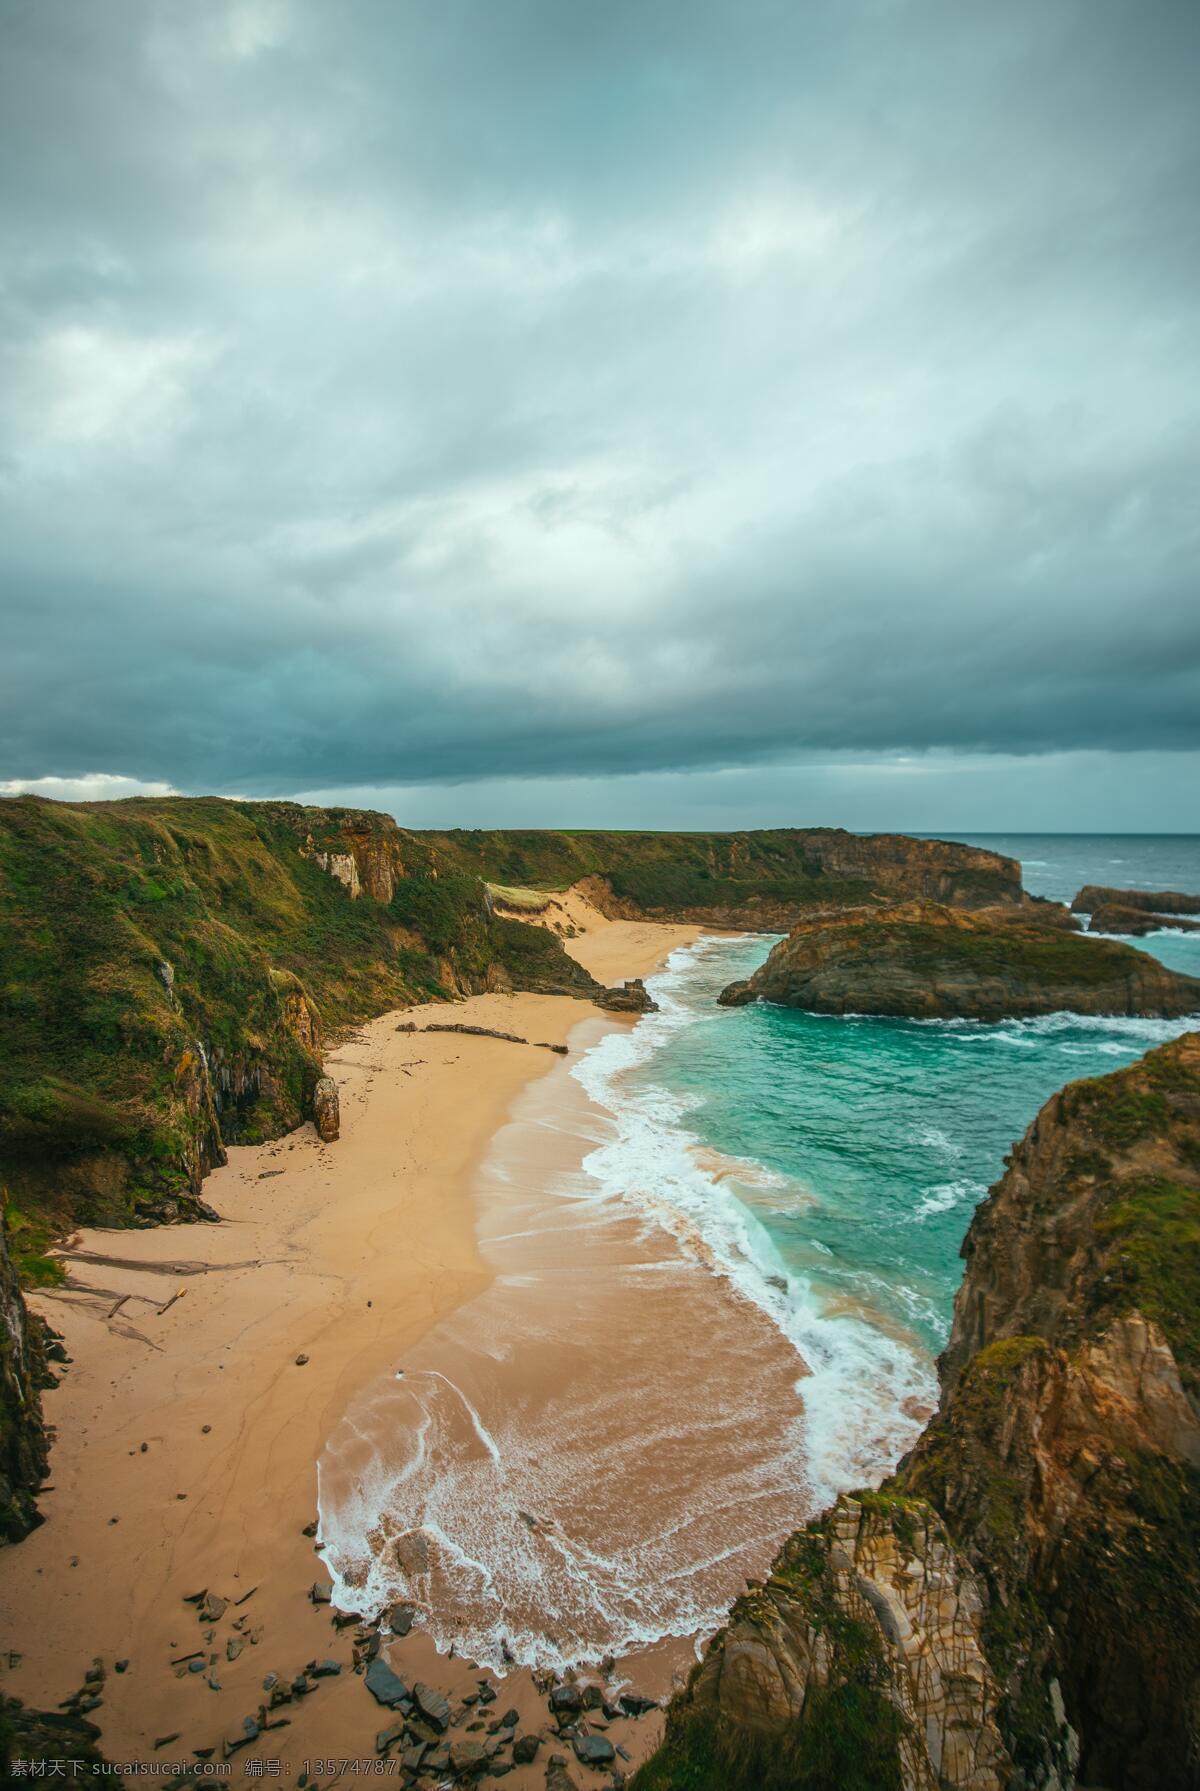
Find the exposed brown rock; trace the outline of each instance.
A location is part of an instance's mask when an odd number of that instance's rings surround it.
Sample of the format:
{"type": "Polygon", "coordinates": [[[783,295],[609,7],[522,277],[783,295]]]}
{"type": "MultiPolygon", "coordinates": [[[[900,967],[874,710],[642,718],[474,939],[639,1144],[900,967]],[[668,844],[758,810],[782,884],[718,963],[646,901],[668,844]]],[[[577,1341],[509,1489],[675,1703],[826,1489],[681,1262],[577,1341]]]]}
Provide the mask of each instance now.
{"type": "Polygon", "coordinates": [[[1200,932],[1200,921],[1187,919],[1175,914],[1165,914],[1146,909],[1112,902],[1102,904],[1089,914],[1087,931],[1091,932],[1141,937],[1159,930],[1172,930],[1184,932],[1200,932]]]}
{"type": "Polygon", "coordinates": [[[1121,942],[1088,938],[1026,914],[998,910],[966,911],[924,901],[882,909],[826,910],[803,919],[749,980],[729,985],[719,998],[723,1005],[741,1005],[759,999],[820,1013],[855,1013],[917,1018],[964,1017],[992,1020],[1069,1011],[1093,1014],[1177,1016],[1200,1011],[1200,981],[1167,969],[1159,961],[1121,942]]]}
{"type": "Polygon", "coordinates": [[[340,1118],[338,1086],[332,1077],[322,1076],[317,1080],[313,1093],[313,1120],[319,1136],[324,1142],[336,1141],[340,1134],[340,1118]]]}
{"type": "Polygon", "coordinates": [[[657,1006],[648,993],[641,978],[626,981],[619,987],[608,988],[594,998],[595,1004],[609,1011],[636,1013],[657,1012],[657,1006]]]}
{"type": "Polygon", "coordinates": [[[1000,1693],[981,1646],[983,1597],[973,1575],[959,1559],[937,1514],[921,1502],[840,1499],[827,1517],[796,1537],[777,1560],[767,1585],[737,1601],[729,1627],[707,1654],[689,1701],[694,1718],[725,1737],[725,1745],[746,1755],[818,1723],[821,1705],[853,1685],[876,1700],[882,1754],[897,1750],[904,1791],[1005,1791],[1012,1766],[994,1719],[1000,1693]]]}
{"type": "Polygon", "coordinates": [[[1144,891],[1089,885],[1082,888],[1071,903],[1072,912],[1094,914],[1100,907],[1111,906],[1147,911],[1155,914],[1200,915],[1200,895],[1173,891],[1144,891]]]}

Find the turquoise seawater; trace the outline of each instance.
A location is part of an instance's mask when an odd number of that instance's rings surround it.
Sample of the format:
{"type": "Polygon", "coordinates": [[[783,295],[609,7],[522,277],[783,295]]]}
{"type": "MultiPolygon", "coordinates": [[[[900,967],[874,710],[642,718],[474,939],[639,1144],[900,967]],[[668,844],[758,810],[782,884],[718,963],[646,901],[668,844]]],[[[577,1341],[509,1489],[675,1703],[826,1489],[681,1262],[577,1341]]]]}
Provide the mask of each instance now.
{"type": "MultiPolygon", "coordinates": [[[[635,1188],[659,1218],[777,1320],[810,1373],[805,1383],[814,1486],[826,1495],[886,1471],[934,1392],[933,1358],[945,1340],[961,1268],[959,1249],[974,1207],[1002,1172],[1005,1156],[1050,1094],[1073,1078],[1107,1073],[1187,1028],[1187,1022],[1088,1018],[1063,1014],[1026,1022],[913,1022],[813,1015],[763,1005],[721,1010],[715,994],[761,962],[773,939],[708,940],[675,956],[653,986],[662,1011],[588,1056],[575,1074],[618,1118],[618,1137],[589,1159],[588,1169],[606,1182],[635,1188]]],[[[978,842],[1020,858],[1029,890],[1068,901],[1083,882],[1200,891],[1200,838],[978,837],[978,842]]],[[[1138,943],[1165,962],[1200,976],[1200,937],[1157,933],[1138,943]]]]}

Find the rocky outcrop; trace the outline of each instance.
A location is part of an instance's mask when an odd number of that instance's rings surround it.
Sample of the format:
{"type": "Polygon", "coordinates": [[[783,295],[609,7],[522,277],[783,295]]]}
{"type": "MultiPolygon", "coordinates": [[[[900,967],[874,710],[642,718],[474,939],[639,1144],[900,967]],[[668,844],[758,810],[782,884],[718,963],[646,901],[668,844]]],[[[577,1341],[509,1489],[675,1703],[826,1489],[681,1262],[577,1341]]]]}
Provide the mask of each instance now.
{"type": "Polygon", "coordinates": [[[728,1627],[705,1657],[690,1693],[692,1719],[711,1731],[718,1753],[734,1734],[738,1760],[755,1757],[768,1783],[773,1741],[794,1737],[798,1765],[808,1747],[823,1749],[850,1774],[871,1768],[882,1785],[896,1780],[908,1791],[1005,1791],[1011,1764],[994,1720],[1000,1694],[980,1643],[984,1600],[972,1573],[960,1561],[938,1516],[923,1502],[869,1495],[841,1498],[830,1513],[790,1540],[775,1562],[769,1579],[737,1602],[728,1627]]]}
{"type": "Polygon", "coordinates": [[[1200,921],[1187,919],[1175,914],[1163,914],[1145,909],[1105,902],[1089,913],[1088,931],[1098,933],[1143,936],[1159,930],[1174,930],[1184,932],[1200,932],[1200,921]]]}
{"type": "Polygon", "coordinates": [[[880,1490],[848,1497],[785,1544],[768,1581],[742,1597],[669,1717],[665,1747],[635,1776],[636,1791],[875,1791],[994,1785],[1007,1791],[1066,1791],[1077,1784],[1117,1791],[1195,1791],[1200,1782],[1200,1035],[1189,1034],[1114,1075],[1070,1085],[1044,1107],[971,1224],[950,1342],[940,1362],[941,1404],[912,1453],[880,1490]]]}
{"type": "Polygon", "coordinates": [[[753,1586],[733,1607],[728,1626],[713,1640],[685,1695],[671,1707],[664,1748],[634,1779],[638,1791],[783,1791],[793,1786],[832,1791],[1009,1791],[1014,1767],[996,1718],[1003,1696],[983,1646],[986,1594],[954,1545],[943,1521],[927,1502],[892,1492],[847,1496],[786,1543],[764,1584],[753,1586]]]}
{"type": "Polygon", "coordinates": [[[883,909],[859,908],[820,911],[802,920],[749,980],[729,985],[718,999],[726,1006],[761,1000],[821,1013],[886,1015],[912,1018],[965,1017],[985,1020],[1040,1015],[1065,1010],[1089,1014],[1178,1016],[1200,1011],[1200,980],[1174,973],[1153,958],[1117,941],[1087,938],[1026,913],[998,910],[968,911],[920,901],[883,909]]]}
{"type": "Polygon", "coordinates": [[[47,1381],[44,1325],[27,1311],[9,1253],[6,1215],[0,1210],[0,1543],[18,1541],[41,1521],[35,1502],[35,1492],[47,1474],[47,1439],[43,1424],[40,1393],[47,1381]]]}
{"type": "Polygon", "coordinates": [[[340,1135],[340,1112],[338,1086],[332,1077],[322,1076],[317,1080],[313,1093],[313,1119],[318,1135],[323,1142],[336,1141],[340,1135]]]}
{"type": "Polygon", "coordinates": [[[1200,1036],[1193,1032],[1112,1076],[1070,1085],[1045,1105],[971,1224],[963,1249],[967,1265],[941,1370],[943,1405],[900,1474],[905,1487],[933,1499],[989,1589],[989,1653],[1007,1689],[1002,1723],[1029,1784],[1046,1784],[1064,1761],[1047,1739],[1047,1681],[1057,1680],[1067,1717],[1079,1738],[1079,1781],[1122,1791],[1193,1791],[1200,1779],[1200,1036]]]}
{"type": "Polygon", "coordinates": [[[1101,907],[1113,907],[1138,910],[1161,915],[1200,915],[1200,895],[1171,891],[1142,891],[1090,885],[1079,890],[1071,905],[1072,912],[1094,915],[1101,907]]]}
{"type": "Polygon", "coordinates": [[[110,1782],[117,1777],[99,1749],[100,1728],[76,1710],[41,1711],[27,1707],[16,1697],[5,1697],[0,1703],[0,1783],[29,1783],[34,1777],[68,1781],[94,1779],[110,1782]],[[23,1763],[21,1779],[13,1769],[18,1760],[23,1763]]]}
{"type": "Polygon", "coordinates": [[[621,986],[609,988],[594,997],[596,1004],[607,1011],[639,1014],[658,1011],[657,1005],[650,996],[641,978],[626,981],[621,986]]]}

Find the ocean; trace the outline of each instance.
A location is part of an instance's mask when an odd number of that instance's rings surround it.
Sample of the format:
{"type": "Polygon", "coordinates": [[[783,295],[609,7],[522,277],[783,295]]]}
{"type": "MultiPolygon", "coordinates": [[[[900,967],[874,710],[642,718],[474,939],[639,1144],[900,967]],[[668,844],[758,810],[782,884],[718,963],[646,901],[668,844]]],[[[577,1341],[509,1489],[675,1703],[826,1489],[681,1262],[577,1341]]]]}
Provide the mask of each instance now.
{"type": "MultiPolygon", "coordinates": [[[[629,1029],[592,1021],[577,1029],[572,1059],[530,1086],[480,1176],[480,1241],[497,1281],[420,1346],[400,1383],[382,1384],[357,1404],[321,1461],[321,1532],[342,1603],[412,1596],[436,1640],[502,1670],[510,1661],[558,1665],[710,1632],[747,1574],[762,1571],[785,1533],[845,1489],[879,1481],[916,1435],[936,1400],[935,1356],[946,1340],[969,1217],[1044,1100],[1069,1079],[1106,1073],[1187,1028],[1183,1022],[1056,1016],[994,1024],[816,1016],[762,1005],[722,1009],[716,993],[758,967],[773,938],[706,938],[676,952],[650,986],[660,1009],[629,1029]],[[547,1171],[546,1137],[564,1141],[547,1171]]],[[[1029,891],[1066,901],[1085,883],[1200,891],[1200,837],[979,836],[972,841],[1019,858],[1029,891]]],[[[1137,942],[1172,966],[1200,976],[1200,936],[1159,932],[1137,942]]]]}

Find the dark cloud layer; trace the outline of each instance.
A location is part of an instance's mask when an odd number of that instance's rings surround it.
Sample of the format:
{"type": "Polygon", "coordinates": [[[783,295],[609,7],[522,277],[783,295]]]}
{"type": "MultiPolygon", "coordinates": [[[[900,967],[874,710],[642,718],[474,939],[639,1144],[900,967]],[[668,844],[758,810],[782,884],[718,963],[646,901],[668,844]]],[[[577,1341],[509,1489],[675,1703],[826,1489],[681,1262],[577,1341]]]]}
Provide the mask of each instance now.
{"type": "Polygon", "coordinates": [[[17,780],[103,771],[247,793],[780,764],[812,754],[1190,752],[1200,746],[1200,108],[1200,7],[1120,0],[707,1],[445,1],[193,0],[4,0],[0,7],[0,775],[17,780]]]}

